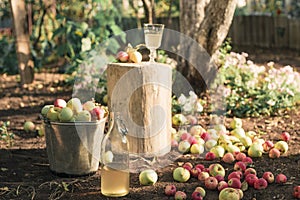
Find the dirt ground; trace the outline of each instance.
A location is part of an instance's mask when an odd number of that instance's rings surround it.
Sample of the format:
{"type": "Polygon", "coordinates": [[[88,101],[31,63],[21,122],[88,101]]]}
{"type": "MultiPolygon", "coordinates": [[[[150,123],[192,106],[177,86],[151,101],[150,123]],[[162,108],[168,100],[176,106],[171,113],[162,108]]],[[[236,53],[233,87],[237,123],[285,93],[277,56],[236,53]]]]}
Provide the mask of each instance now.
{"type": "MultiPolygon", "coordinates": [[[[100,169],[93,175],[84,177],[62,178],[50,172],[44,137],[40,137],[35,133],[26,133],[23,129],[23,123],[27,120],[31,120],[37,125],[41,125],[42,121],[39,118],[39,113],[44,104],[51,104],[57,98],[70,99],[72,92],[72,88],[67,88],[62,85],[63,75],[43,73],[41,74],[36,74],[36,80],[34,84],[24,88],[20,88],[16,80],[16,76],[6,76],[0,75],[0,121],[10,121],[9,132],[15,133],[14,145],[9,149],[3,141],[0,142],[0,199],[6,200],[9,199],[79,199],[113,199],[102,196],[100,190],[100,169]]],[[[281,116],[270,117],[248,118],[243,119],[243,126],[245,130],[262,131],[267,132],[263,137],[275,141],[279,139],[278,136],[283,131],[288,131],[291,135],[288,153],[278,159],[271,159],[266,156],[254,160],[253,166],[257,171],[260,177],[264,171],[270,171],[276,174],[283,173],[288,177],[288,181],[285,185],[272,184],[265,190],[255,190],[251,188],[244,193],[244,200],[270,200],[272,199],[289,200],[293,199],[292,194],[292,188],[296,185],[300,185],[300,125],[299,121],[300,117],[300,109],[287,112],[281,116]]],[[[204,185],[192,177],[187,183],[177,183],[173,181],[172,174],[172,170],[181,162],[189,161],[195,164],[202,163],[207,167],[212,163],[220,162],[225,167],[227,174],[233,170],[233,165],[223,163],[219,160],[212,161],[206,161],[201,157],[194,157],[189,155],[185,155],[166,167],[157,170],[159,178],[158,182],[153,186],[143,186],[139,185],[138,174],[131,174],[130,185],[130,192],[127,196],[119,199],[172,199],[164,196],[164,186],[170,183],[174,183],[178,189],[186,192],[190,198],[193,191],[196,186],[204,185]]],[[[300,67],[299,57],[288,54],[283,54],[275,55],[271,52],[259,53],[253,55],[249,54],[250,58],[258,63],[265,63],[272,60],[282,65],[289,64],[296,67],[300,67]]],[[[204,199],[214,200],[218,199],[218,192],[207,190],[207,197],[204,199]]],[[[202,125],[208,125],[208,118],[204,116],[199,120],[202,125]]],[[[225,125],[229,125],[230,119],[226,119],[225,125]]]]}

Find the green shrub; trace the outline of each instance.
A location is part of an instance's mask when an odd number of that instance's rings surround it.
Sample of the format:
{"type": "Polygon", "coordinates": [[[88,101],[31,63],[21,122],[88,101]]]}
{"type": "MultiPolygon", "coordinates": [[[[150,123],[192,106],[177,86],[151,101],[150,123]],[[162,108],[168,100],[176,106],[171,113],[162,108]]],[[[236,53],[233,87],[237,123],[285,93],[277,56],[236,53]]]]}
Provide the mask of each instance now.
{"type": "Polygon", "coordinates": [[[215,110],[224,108],[227,115],[241,117],[253,116],[256,117],[260,115],[275,115],[286,109],[290,109],[298,103],[300,99],[300,88],[298,87],[300,83],[300,74],[294,70],[291,66],[287,66],[280,68],[275,68],[273,62],[268,63],[268,67],[255,65],[252,61],[247,60],[247,54],[245,53],[240,54],[232,52],[225,54],[221,54],[220,61],[221,66],[218,73],[218,77],[213,88],[211,89],[210,93],[216,96],[215,100],[222,101],[224,107],[218,108],[217,103],[212,102],[215,110]]]}

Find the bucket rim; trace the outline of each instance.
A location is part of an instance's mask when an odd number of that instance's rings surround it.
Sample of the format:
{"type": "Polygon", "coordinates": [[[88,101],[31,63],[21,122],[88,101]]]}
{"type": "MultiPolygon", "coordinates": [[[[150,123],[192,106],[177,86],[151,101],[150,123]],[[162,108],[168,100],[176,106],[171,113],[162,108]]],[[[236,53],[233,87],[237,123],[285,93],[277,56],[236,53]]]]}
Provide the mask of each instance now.
{"type": "Polygon", "coordinates": [[[77,126],[78,124],[79,126],[86,125],[91,125],[89,126],[101,124],[105,122],[106,122],[107,118],[108,117],[105,117],[101,119],[96,121],[82,122],[84,121],[68,122],[62,122],[46,121],[44,119],[44,123],[52,125],[64,125],[68,126],[73,125],[77,126]]]}

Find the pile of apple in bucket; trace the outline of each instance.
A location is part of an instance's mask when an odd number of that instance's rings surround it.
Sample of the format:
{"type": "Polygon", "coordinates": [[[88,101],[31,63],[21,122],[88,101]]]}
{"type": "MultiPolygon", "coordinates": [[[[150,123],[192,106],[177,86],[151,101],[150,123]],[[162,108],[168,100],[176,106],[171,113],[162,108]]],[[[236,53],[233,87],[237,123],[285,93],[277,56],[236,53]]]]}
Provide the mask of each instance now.
{"type": "Polygon", "coordinates": [[[106,108],[92,100],[82,103],[79,98],[71,98],[68,102],[63,99],[56,99],[53,105],[46,105],[42,108],[41,113],[43,120],[43,128],[45,129],[46,143],[46,147],[51,171],[59,175],[76,176],[93,174],[98,170],[101,147],[101,140],[102,142],[108,112],[106,108]]]}

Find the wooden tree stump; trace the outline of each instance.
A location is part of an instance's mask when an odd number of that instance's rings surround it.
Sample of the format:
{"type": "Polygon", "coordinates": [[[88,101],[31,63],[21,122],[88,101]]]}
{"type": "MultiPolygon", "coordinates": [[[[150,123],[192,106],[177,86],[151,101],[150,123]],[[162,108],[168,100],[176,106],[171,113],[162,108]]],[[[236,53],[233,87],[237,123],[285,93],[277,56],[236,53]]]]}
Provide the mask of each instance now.
{"type": "Polygon", "coordinates": [[[153,64],[143,63],[136,64],[134,63],[113,63],[108,65],[107,72],[108,106],[110,111],[119,112],[127,126],[128,130],[129,149],[130,153],[148,156],[160,156],[169,152],[171,148],[171,116],[172,76],[171,66],[158,63],[153,64]]]}

